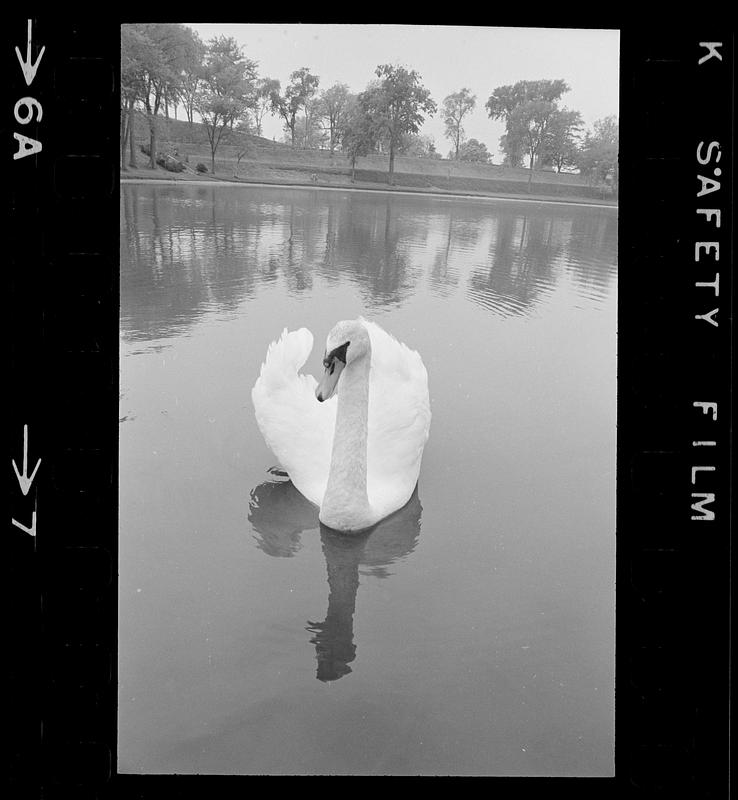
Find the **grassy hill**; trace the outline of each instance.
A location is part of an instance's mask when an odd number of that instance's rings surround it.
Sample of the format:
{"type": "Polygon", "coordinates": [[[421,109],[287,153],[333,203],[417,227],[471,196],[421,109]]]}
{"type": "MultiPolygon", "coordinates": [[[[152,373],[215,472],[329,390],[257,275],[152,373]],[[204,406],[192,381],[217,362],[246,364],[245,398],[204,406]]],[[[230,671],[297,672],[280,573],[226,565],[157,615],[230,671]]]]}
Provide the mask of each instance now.
{"type": "MultiPolygon", "coordinates": [[[[210,148],[203,125],[180,120],[161,119],[158,137],[158,151],[163,154],[175,154],[187,163],[187,171],[176,177],[190,179],[198,178],[291,184],[387,188],[388,155],[373,155],[357,159],[356,184],[350,182],[351,170],[347,159],[338,151],[332,157],[329,151],[301,149],[261,137],[243,136],[237,145],[224,138],[216,153],[215,174],[210,174],[210,148]],[[200,162],[209,169],[203,176],[197,176],[195,168],[200,162]],[[238,162],[237,153],[244,150],[245,154],[238,162]]],[[[422,191],[553,198],[574,200],[581,199],[612,203],[614,199],[609,189],[589,186],[584,178],[577,174],[559,174],[548,170],[535,171],[530,194],[527,185],[529,174],[527,169],[437,159],[397,156],[395,160],[395,188],[422,191]]],[[[131,177],[150,177],[173,178],[174,174],[159,168],[156,176],[147,168],[148,158],[138,149],[138,168],[122,174],[131,177]]],[[[148,125],[143,114],[137,114],[134,131],[136,145],[149,145],[148,125]]]]}

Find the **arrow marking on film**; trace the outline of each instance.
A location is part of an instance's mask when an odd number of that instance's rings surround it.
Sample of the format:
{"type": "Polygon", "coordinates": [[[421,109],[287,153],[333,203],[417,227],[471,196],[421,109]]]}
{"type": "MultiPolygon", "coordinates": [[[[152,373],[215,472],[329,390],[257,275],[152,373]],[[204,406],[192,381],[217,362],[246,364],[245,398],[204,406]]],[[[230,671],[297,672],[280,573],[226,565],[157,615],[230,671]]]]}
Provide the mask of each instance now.
{"type": "Polygon", "coordinates": [[[13,518],[12,519],[12,524],[19,528],[33,537],[37,536],[36,535],[36,509],[32,513],[32,521],[30,529],[24,525],[13,518]]]}
{"type": "Polygon", "coordinates": [[[14,460],[12,460],[13,467],[19,483],[22,492],[24,496],[28,494],[32,483],[35,477],[37,471],[41,463],[41,459],[38,459],[37,463],[30,477],[27,477],[28,433],[28,425],[24,425],[23,469],[22,475],[20,474],[14,460]]]}
{"type": "Polygon", "coordinates": [[[14,47],[27,85],[30,86],[35,77],[40,61],[45,51],[45,46],[42,47],[34,65],[32,58],[31,50],[32,34],[32,20],[29,19],[27,29],[27,43],[26,58],[24,60],[18,47],[14,47]]]}

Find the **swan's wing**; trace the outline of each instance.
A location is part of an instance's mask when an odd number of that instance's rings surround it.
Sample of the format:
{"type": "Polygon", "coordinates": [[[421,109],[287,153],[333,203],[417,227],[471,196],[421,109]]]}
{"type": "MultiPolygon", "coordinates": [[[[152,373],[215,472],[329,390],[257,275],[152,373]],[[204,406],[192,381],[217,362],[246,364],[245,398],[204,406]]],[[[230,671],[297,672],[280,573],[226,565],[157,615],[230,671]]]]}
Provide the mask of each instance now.
{"type": "Polygon", "coordinates": [[[290,332],[284,329],[280,339],[270,345],[259,376],[252,390],[252,396],[257,424],[267,444],[289,475],[296,488],[309,500],[317,505],[321,504],[327,484],[336,414],[336,397],[320,404],[315,397],[316,379],[311,375],[297,374],[312,350],[314,336],[305,328],[290,332]]]}
{"type": "Polygon", "coordinates": [[[429,432],[431,418],[427,372],[419,354],[396,340],[377,325],[364,320],[370,335],[372,351],[369,397],[369,429],[367,453],[367,477],[369,500],[373,508],[384,514],[389,513],[403,506],[411,496],[418,479],[422,454],[429,432]]]}

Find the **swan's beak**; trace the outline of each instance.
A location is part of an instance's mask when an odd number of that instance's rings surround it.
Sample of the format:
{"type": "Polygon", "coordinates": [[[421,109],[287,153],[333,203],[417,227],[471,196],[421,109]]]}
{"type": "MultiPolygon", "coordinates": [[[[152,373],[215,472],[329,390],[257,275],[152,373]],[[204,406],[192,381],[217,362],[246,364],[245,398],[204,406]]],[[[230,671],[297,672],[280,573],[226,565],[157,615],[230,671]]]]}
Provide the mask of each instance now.
{"type": "Polygon", "coordinates": [[[316,397],[318,401],[322,402],[332,397],[336,390],[336,386],[341,373],[346,364],[338,358],[333,358],[329,366],[327,366],[321,380],[316,389],[316,397]]]}

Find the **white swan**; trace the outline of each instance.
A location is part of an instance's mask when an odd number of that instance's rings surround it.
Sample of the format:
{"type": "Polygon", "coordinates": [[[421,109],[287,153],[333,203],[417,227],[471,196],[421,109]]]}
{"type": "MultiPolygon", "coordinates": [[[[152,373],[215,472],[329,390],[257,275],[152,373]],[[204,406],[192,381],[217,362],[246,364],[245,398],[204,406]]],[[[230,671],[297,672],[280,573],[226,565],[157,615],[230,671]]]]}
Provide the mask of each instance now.
{"type": "Polygon", "coordinates": [[[426,370],[419,354],[396,340],[376,324],[361,318],[337,323],[328,335],[323,360],[325,370],[320,385],[312,375],[297,374],[313,348],[313,336],[306,327],[289,333],[285,328],[280,339],[271,344],[251,394],[257,423],[266,442],[301,493],[320,508],[319,519],[326,526],[341,531],[362,531],[407,504],[418,481],[422,454],[428,436],[431,417],[426,370]]]}

